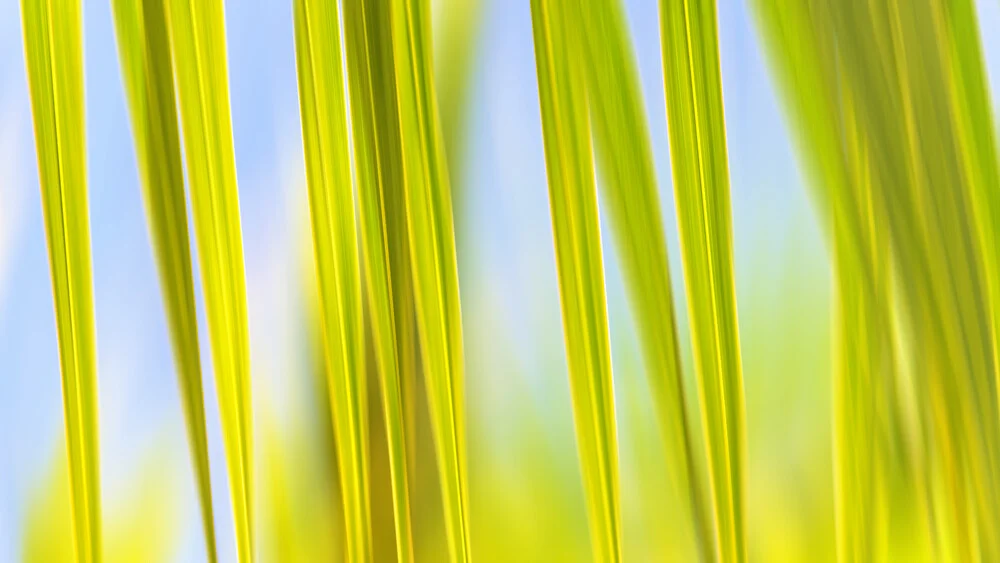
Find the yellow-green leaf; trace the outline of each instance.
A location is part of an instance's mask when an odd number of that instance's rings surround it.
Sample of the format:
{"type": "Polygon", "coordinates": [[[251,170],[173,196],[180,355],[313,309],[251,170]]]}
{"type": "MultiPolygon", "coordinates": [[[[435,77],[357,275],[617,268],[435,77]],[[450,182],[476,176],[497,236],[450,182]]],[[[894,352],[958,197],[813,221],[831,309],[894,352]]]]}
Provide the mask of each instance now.
{"type": "Polygon", "coordinates": [[[201,273],[227,462],[239,561],[252,561],[254,554],[254,479],[253,426],[246,288],[236,172],[230,112],[223,5],[221,0],[168,0],[167,20],[177,83],[187,170],[201,273]]]}
{"type": "Polygon", "coordinates": [[[974,6],[970,0],[893,1],[862,6],[853,3],[757,0],[758,18],[806,161],[814,175],[825,213],[833,218],[832,238],[841,286],[842,364],[837,391],[838,548],[840,560],[912,560],[916,551],[926,560],[995,560],[1000,549],[997,475],[1000,428],[996,391],[997,361],[996,148],[974,6]],[[914,546],[914,537],[927,538],[914,546]]]}
{"type": "Polygon", "coordinates": [[[745,430],[745,407],[732,260],[732,226],[715,0],[660,0],[665,89],[674,186],[686,284],[689,317],[702,410],[716,529],[716,547],[720,561],[745,561],[744,486],[746,457],[745,430]]]}
{"type": "Polygon", "coordinates": [[[351,177],[346,104],[342,66],[338,4],[319,0],[296,0],[294,4],[296,56],[306,169],[315,256],[318,276],[324,353],[326,360],[347,532],[347,554],[350,561],[369,561],[372,555],[369,497],[369,465],[367,447],[367,399],[360,275],[354,193],[351,177]]]}
{"type": "Polygon", "coordinates": [[[637,69],[620,0],[589,0],[581,4],[582,25],[577,28],[584,38],[581,42],[603,201],[609,211],[612,233],[624,272],[625,280],[668,457],[668,470],[677,499],[686,501],[690,521],[693,529],[684,531],[694,536],[703,560],[713,558],[712,530],[707,517],[701,477],[695,466],[691,423],[687,412],[664,230],[652,151],[637,69]]]}
{"type": "Polygon", "coordinates": [[[578,447],[588,508],[594,556],[597,561],[621,561],[622,551],[618,458],[609,336],[598,211],[584,68],[579,56],[584,37],[575,27],[580,21],[578,12],[561,0],[532,0],[531,7],[543,134],[567,359],[578,447]]]}
{"type": "Polygon", "coordinates": [[[443,499],[445,522],[450,554],[455,561],[469,561],[468,497],[465,454],[464,371],[463,343],[451,193],[439,123],[433,80],[429,4],[426,0],[392,0],[391,5],[391,29],[404,175],[404,193],[413,288],[419,338],[443,499]]]}
{"type": "Polygon", "coordinates": [[[401,203],[403,174],[391,36],[391,19],[387,4],[381,0],[362,0],[345,3],[345,35],[359,209],[369,322],[381,392],[388,450],[397,557],[401,563],[413,560],[408,483],[407,436],[400,354],[400,347],[413,346],[412,309],[407,294],[410,290],[399,283],[408,279],[405,236],[406,220],[401,203]]]}
{"type": "Polygon", "coordinates": [[[786,111],[793,116],[793,132],[800,143],[831,245],[837,284],[837,360],[833,390],[834,418],[834,474],[838,551],[841,561],[876,561],[886,552],[890,505],[876,483],[892,484],[898,489],[908,480],[903,472],[894,472],[872,437],[891,441],[893,431],[899,428],[898,419],[878,415],[879,411],[892,412],[893,404],[887,392],[893,390],[896,367],[891,348],[893,344],[891,310],[893,300],[885,237],[876,237],[876,214],[872,200],[868,150],[863,147],[854,112],[837,109],[838,98],[829,86],[833,40],[829,26],[811,17],[801,2],[778,3],[767,0],[757,0],[756,7],[766,44],[780,73],[786,111]]]}
{"type": "Polygon", "coordinates": [[[156,256],[164,304],[172,341],[198,491],[209,561],[216,561],[216,545],[210,483],[209,463],[192,269],[189,247],[187,214],[172,68],[163,0],[113,0],[113,6],[123,79],[129,104],[148,223],[156,256]]]}
{"type": "Polygon", "coordinates": [[[440,111],[442,134],[452,186],[454,206],[458,212],[456,220],[460,245],[462,234],[463,203],[466,190],[462,184],[464,169],[468,153],[467,144],[467,128],[471,86],[476,67],[480,32],[484,23],[486,0],[446,0],[440,7],[440,33],[435,35],[436,81],[440,111]]]}
{"type": "Polygon", "coordinates": [[[96,347],[87,188],[81,6],[78,0],[21,0],[25,56],[34,125],[42,203],[54,297],[63,393],[71,495],[73,499],[73,526],[77,559],[82,562],[101,561],[101,522],[96,347]]]}

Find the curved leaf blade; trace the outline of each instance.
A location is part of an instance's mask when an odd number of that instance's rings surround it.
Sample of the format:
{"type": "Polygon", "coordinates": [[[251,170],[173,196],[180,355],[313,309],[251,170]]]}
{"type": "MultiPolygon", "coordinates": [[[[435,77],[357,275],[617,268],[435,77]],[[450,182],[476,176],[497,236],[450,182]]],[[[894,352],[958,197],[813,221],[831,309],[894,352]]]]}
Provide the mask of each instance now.
{"type": "Polygon", "coordinates": [[[253,426],[246,289],[234,149],[230,113],[223,5],[221,0],[168,0],[167,21],[177,83],[186,161],[200,266],[227,462],[239,560],[247,563],[254,558],[254,481],[253,426]]]}
{"type": "Polygon", "coordinates": [[[162,294],[173,347],[199,498],[209,561],[217,561],[211,492],[207,437],[193,280],[175,95],[165,10],[162,0],[112,0],[123,78],[130,111],[148,224],[156,256],[162,294]]]}

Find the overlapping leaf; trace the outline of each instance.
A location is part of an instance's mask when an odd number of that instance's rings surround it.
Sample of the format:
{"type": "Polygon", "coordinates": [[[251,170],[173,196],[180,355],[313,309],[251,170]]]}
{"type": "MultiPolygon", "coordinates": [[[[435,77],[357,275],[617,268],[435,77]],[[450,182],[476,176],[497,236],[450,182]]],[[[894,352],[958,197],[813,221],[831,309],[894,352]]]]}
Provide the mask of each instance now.
{"type": "Polygon", "coordinates": [[[647,372],[668,454],[670,479],[679,499],[687,499],[689,516],[702,558],[711,559],[713,551],[710,524],[707,520],[700,475],[695,469],[691,427],[687,412],[664,230],[652,151],[636,65],[620,0],[589,0],[581,5],[582,58],[586,77],[603,200],[610,214],[613,238],[623,267],[628,293],[636,321],[647,372]]]}
{"type": "Polygon", "coordinates": [[[974,7],[971,1],[888,2],[864,7],[852,2],[804,1],[781,3],[757,1],[761,25],[806,161],[811,166],[823,208],[834,220],[832,232],[841,286],[843,367],[838,384],[838,542],[841,560],[960,560],[997,558],[997,478],[998,418],[996,392],[997,355],[996,149],[974,7]],[[887,362],[875,355],[889,337],[898,360],[887,362]],[[898,291],[887,290],[880,271],[892,270],[898,291]],[[900,417],[893,409],[911,402],[913,417],[900,417]],[[886,319],[899,319],[895,338],[886,319]],[[915,524],[899,528],[900,519],[916,519],[915,524]],[[929,539],[915,544],[912,538],[929,535],[929,539]]]}
{"type": "Polygon", "coordinates": [[[196,1],[170,0],[167,4],[167,21],[177,84],[187,170],[215,376],[221,416],[236,534],[239,561],[252,561],[254,553],[254,486],[253,425],[250,373],[249,336],[243,251],[230,109],[223,6],[221,0],[196,1]]]}
{"type": "Polygon", "coordinates": [[[471,557],[468,524],[468,497],[465,461],[464,362],[451,191],[444,157],[434,89],[428,2],[420,0],[392,0],[391,5],[391,29],[404,174],[404,196],[417,324],[440,479],[449,549],[454,561],[467,561],[471,557]]]}
{"type": "Polygon", "coordinates": [[[415,370],[409,350],[416,343],[413,329],[407,253],[406,222],[402,186],[404,180],[397,105],[389,7],[384,1],[345,2],[345,35],[350,91],[355,163],[369,321],[380,384],[388,448],[397,558],[402,563],[413,559],[407,450],[407,420],[404,399],[404,372],[415,370]]]}
{"type": "Polygon", "coordinates": [[[189,246],[187,216],[175,96],[165,10],[162,0],[114,0],[113,5],[123,80],[129,104],[148,223],[156,255],[166,313],[172,341],[198,491],[209,560],[216,561],[216,547],[210,483],[209,462],[192,270],[189,246]]]}
{"type": "Polygon", "coordinates": [[[369,462],[367,448],[367,393],[364,363],[364,336],[354,191],[351,179],[345,86],[341,63],[340,20],[336,3],[311,0],[296,0],[294,4],[297,70],[313,239],[318,277],[324,352],[328,373],[332,415],[347,530],[347,555],[351,561],[369,561],[372,553],[369,498],[369,462]]]}

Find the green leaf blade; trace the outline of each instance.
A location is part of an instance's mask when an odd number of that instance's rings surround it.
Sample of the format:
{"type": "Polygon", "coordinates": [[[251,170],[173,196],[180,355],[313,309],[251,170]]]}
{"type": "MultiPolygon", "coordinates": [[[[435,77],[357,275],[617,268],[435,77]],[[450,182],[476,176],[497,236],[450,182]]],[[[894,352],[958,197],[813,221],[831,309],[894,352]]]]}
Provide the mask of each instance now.
{"type": "Polygon", "coordinates": [[[359,211],[369,319],[379,380],[387,436],[397,560],[406,563],[413,559],[407,450],[407,425],[400,355],[401,342],[412,341],[415,336],[405,320],[413,313],[404,292],[410,290],[400,284],[406,280],[408,263],[400,261],[400,255],[405,256],[407,240],[399,235],[406,230],[406,219],[399,204],[402,194],[399,186],[404,176],[398,129],[398,118],[389,10],[383,1],[345,2],[345,33],[359,211]]]}
{"type": "Polygon", "coordinates": [[[661,35],[671,156],[689,310],[709,464],[710,481],[716,522],[716,545],[720,561],[746,561],[746,544],[744,519],[745,439],[745,405],[736,310],[728,170],[716,22],[715,0],[661,0],[661,35]]]}
{"type": "Polygon", "coordinates": [[[155,251],[165,311],[170,331],[199,497],[208,558],[214,562],[217,556],[210,482],[210,472],[193,280],[175,95],[165,9],[162,0],[113,0],[113,6],[123,79],[128,99],[148,225],[155,251]]]}
{"type": "Polygon", "coordinates": [[[34,125],[43,211],[53,288],[62,382],[76,557],[80,562],[96,562],[102,559],[96,344],[86,171],[82,26],[80,2],[73,0],[22,0],[21,8],[26,64],[34,125]]]}
{"type": "Polygon", "coordinates": [[[391,27],[399,112],[399,127],[405,176],[403,184],[413,292],[431,422],[442,490],[446,531],[451,558],[456,561],[468,561],[470,556],[467,472],[465,454],[464,372],[463,341],[451,190],[445,159],[433,80],[428,3],[421,0],[394,0],[391,4],[391,27]]]}
{"type": "Polygon", "coordinates": [[[667,452],[672,484],[678,500],[686,497],[695,539],[703,559],[712,559],[713,546],[699,474],[694,464],[693,441],[686,403],[665,237],[651,144],[635,59],[630,43],[622,5],[619,0],[592,0],[584,4],[580,29],[586,39],[582,42],[595,145],[604,203],[608,206],[614,239],[622,264],[628,297],[636,320],[639,338],[667,452]]]}
{"type": "Polygon", "coordinates": [[[296,53],[307,179],[318,280],[324,353],[328,368],[329,388],[347,531],[347,555],[351,561],[369,561],[372,555],[369,496],[369,463],[367,453],[367,397],[364,361],[364,336],[354,194],[351,180],[346,101],[341,63],[340,24],[336,3],[311,0],[296,0],[294,4],[296,53]]]}
{"type": "Polygon", "coordinates": [[[577,19],[562,2],[550,0],[532,0],[531,6],[546,163],[567,358],[577,438],[595,558],[600,561],[621,561],[622,553],[618,460],[609,335],[596,191],[590,141],[590,127],[583,67],[575,55],[583,38],[572,31],[577,19]]]}
{"type": "Polygon", "coordinates": [[[246,286],[229,97],[223,6],[221,1],[169,0],[167,18],[177,84],[187,170],[201,273],[227,462],[239,560],[246,563],[254,558],[254,478],[253,427],[246,286]]]}
{"type": "Polygon", "coordinates": [[[486,0],[449,0],[442,5],[440,34],[435,36],[436,71],[435,82],[438,94],[442,134],[452,187],[455,210],[459,210],[455,219],[460,238],[464,232],[462,226],[464,203],[466,194],[462,182],[468,154],[467,139],[467,124],[471,98],[472,77],[476,74],[476,57],[480,51],[478,47],[480,33],[485,23],[486,0]]]}

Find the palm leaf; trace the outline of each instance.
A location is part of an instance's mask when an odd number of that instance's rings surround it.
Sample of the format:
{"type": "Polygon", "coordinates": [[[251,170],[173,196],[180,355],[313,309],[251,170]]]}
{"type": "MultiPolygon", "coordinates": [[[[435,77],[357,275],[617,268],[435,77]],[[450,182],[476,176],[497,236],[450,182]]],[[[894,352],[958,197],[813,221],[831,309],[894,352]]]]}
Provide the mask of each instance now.
{"type": "Polygon", "coordinates": [[[437,59],[435,82],[438,94],[442,134],[452,186],[454,208],[459,211],[456,217],[460,245],[463,230],[461,226],[466,192],[462,185],[463,176],[467,155],[467,118],[472,83],[471,79],[476,70],[476,58],[479,35],[485,20],[484,13],[488,0],[447,0],[441,7],[441,23],[439,37],[435,37],[435,52],[437,59]]]}
{"type": "Polygon", "coordinates": [[[169,0],[167,20],[177,82],[186,161],[200,265],[227,461],[239,561],[251,561],[254,553],[254,483],[253,424],[245,273],[229,99],[223,6],[221,0],[202,1],[169,0]]]}
{"type": "Polygon", "coordinates": [[[930,535],[924,545],[936,560],[995,559],[1000,548],[997,526],[997,456],[1000,434],[996,394],[997,354],[996,302],[996,148],[973,4],[968,1],[921,0],[901,7],[897,1],[863,8],[852,3],[758,2],[759,19],[808,163],[828,162],[819,176],[822,198],[837,217],[847,217],[833,229],[840,274],[861,280],[865,294],[853,297],[842,288],[842,317],[854,340],[871,340],[871,322],[857,316],[876,304],[882,317],[899,318],[899,373],[887,382],[871,381],[864,365],[847,365],[840,378],[850,381],[838,398],[846,403],[838,421],[838,539],[841,560],[870,559],[877,548],[883,559],[892,560],[913,553],[912,537],[930,535]],[[865,397],[857,387],[862,383],[880,394],[897,387],[914,399],[914,420],[892,421],[902,438],[883,439],[869,427],[851,432],[857,421],[875,420],[892,406],[892,398],[865,397]],[[901,494],[890,489],[886,506],[871,507],[866,482],[878,477],[893,485],[901,477],[912,484],[901,494]],[[886,261],[900,282],[893,302],[879,286],[877,272],[886,261]],[[893,526],[894,516],[915,512],[918,523],[905,529],[893,526]],[[853,126],[840,129],[825,115],[842,117],[853,126]],[[812,45],[803,40],[819,29],[825,39],[812,45]],[[900,472],[879,475],[888,459],[900,472]],[[916,443],[900,457],[894,450],[907,441],[916,443]],[[834,170],[837,158],[843,160],[845,173],[834,170]]]}
{"type": "Polygon", "coordinates": [[[460,307],[451,194],[438,119],[430,51],[429,4],[422,0],[394,0],[391,4],[391,26],[404,175],[404,194],[415,306],[434,440],[442,491],[446,529],[450,554],[455,561],[467,561],[470,557],[468,522],[468,494],[465,462],[464,365],[460,307]]]}
{"type": "Polygon", "coordinates": [[[838,291],[837,337],[838,358],[833,391],[834,413],[834,463],[838,549],[841,560],[876,560],[885,552],[891,507],[875,484],[911,481],[905,475],[889,471],[891,464],[882,458],[871,437],[890,435],[901,421],[877,415],[893,408],[892,400],[885,392],[892,389],[897,370],[891,349],[894,340],[891,313],[892,296],[890,274],[886,272],[887,242],[874,228],[878,215],[873,207],[868,149],[864,146],[853,111],[839,117],[838,101],[829,85],[836,79],[830,74],[833,39],[829,27],[811,18],[803,3],[778,3],[760,0],[756,7],[770,53],[788,53],[773,59],[781,77],[786,109],[793,117],[794,133],[805,150],[803,154],[833,251],[838,291]]]}
{"type": "Polygon", "coordinates": [[[533,0],[531,6],[543,133],[565,339],[578,447],[581,463],[595,559],[599,561],[620,561],[622,553],[618,460],[608,326],[596,189],[591,151],[586,85],[583,66],[576,54],[582,47],[583,37],[573,29],[579,21],[575,12],[558,0],[533,0]]]}
{"type": "MultiPolygon", "coordinates": [[[[406,227],[406,219],[400,201],[403,195],[398,187],[403,181],[402,157],[398,128],[398,116],[388,7],[383,1],[345,2],[345,33],[356,171],[369,320],[381,393],[388,449],[397,559],[402,563],[413,560],[408,484],[407,423],[400,355],[400,348],[411,346],[415,337],[410,320],[412,310],[407,293],[411,290],[400,283],[408,278],[406,227]]],[[[412,371],[416,367],[409,363],[406,368],[412,371]]]]}
{"type": "Polygon", "coordinates": [[[346,102],[341,64],[340,23],[336,3],[310,0],[297,0],[294,4],[297,66],[307,178],[319,288],[324,353],[326,361],[347,531],[347,555],[351,561],[370,561],[372,550],[370,525],[368,453],[367,448],[367,396],[364,361],[361,289],[353,187],[351,181],[346,102]]]}
{"type": "Polygon", "coordinates": [[[700,476],[694,465],[693,441],[687,412],[664,230],[652,151],[636,65],[620,0],[590,0],[582,10],[583,56],[603,199],[609,210],[613,235],[621,261],[660,424],[665,441],[673,485],[678,499],[686,497],[699,549],[704,560],[712,559],[713,547],[700,476]]]}
{"type": "Polygon", "coordinates": [[[86,172],[82,28],[80,3],[74,0],[23,0],[21,6],[25,55],[34,124],[43,210],[54,296],[62,382],[76,557],[81,562],[99,561],[101,557],[101,519],[96,348],[86,172]]]}
{"type": "Polygon", "coordinates": [[[171,58],[167,34],[166,17],[162,0],[114,0],[113,5],[123,77],[131,115],[148,222],[155,249],[167,319],[169,324],[188,431],[188,438],[196,477],[209,561],[216,561],[216,545],[210,483],[209,463],[192,269],[189,249],[187,216],[171,58]]]}
{"type": "Polygon", "coordinates": [[[745,441],[745,407],[735,299],[728,168],[717,35],[716,5],[714,0],[660,0],[661,32],[667,109],[674,184],[690,320],[708,455],[711,490],[714,504],[717,554],[722,561],[744,561],[746,557],[744,517],[745,441]]]}

